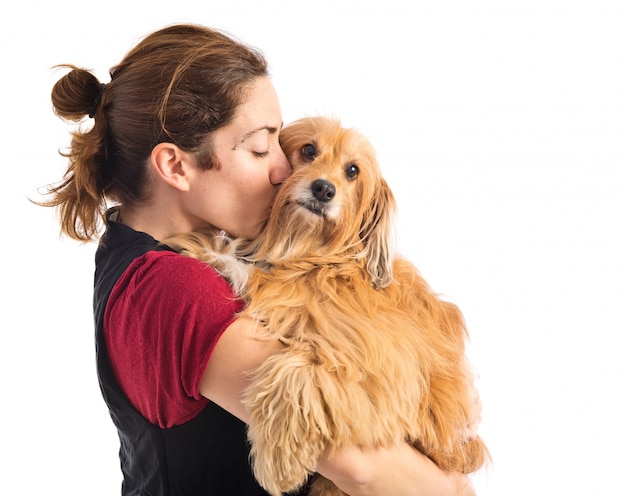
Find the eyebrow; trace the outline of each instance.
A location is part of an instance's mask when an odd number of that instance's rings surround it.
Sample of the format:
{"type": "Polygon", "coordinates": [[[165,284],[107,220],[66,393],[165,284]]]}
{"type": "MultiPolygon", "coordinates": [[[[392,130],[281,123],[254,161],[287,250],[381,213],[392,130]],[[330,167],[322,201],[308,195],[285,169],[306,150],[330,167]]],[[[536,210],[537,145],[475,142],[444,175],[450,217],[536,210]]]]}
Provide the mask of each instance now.
{"type": "MultiPolygon", "coordinates": [[[[244,140],[249,138],[251,136],[261,131],[266,130],[271,134],[275,134],[278,130],[278,128],[270,126],[262,126],[260,127],[255,129],[245,134],[243,137],[244,140]]],[[[282,128],[282,124],[281,122],[281,126],[282,128]]]]}

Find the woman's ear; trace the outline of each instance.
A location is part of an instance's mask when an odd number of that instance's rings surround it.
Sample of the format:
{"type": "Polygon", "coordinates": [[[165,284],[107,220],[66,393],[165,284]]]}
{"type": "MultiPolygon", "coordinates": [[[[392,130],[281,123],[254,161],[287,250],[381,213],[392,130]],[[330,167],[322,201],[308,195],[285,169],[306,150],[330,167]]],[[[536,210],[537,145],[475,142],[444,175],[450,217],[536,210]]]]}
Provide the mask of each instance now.
{"type": "Polygon", "coordinates": [[[159,178],[172,187],[181,191],[188,191],[189,187],[189,179],[187,171],[193,159],[193,155],[187,152],[182,151],[179,147],[172,143],[163,142],[156,145],[152,150],[150,159],[152,168],[156,173],[159,178]]]}

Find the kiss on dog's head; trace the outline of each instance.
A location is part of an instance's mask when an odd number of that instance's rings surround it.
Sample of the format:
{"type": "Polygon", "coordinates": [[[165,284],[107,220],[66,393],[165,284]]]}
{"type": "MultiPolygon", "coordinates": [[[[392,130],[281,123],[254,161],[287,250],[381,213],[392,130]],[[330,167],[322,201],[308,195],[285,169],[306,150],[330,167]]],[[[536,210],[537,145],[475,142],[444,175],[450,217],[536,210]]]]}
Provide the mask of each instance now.
{"type": "MultiPolygon", "coordinates": [[[[215,249],[215,239],[199,234],[169,243],[186,253],[211,263],[238,287],[247,304],[243,314],[262,322],[265,337],[281,341],[285,351],[268,359],[253,375],[243,401],[251,413],[248,429],[254,475],[269,493],[275,496],[302,486],[315,471],[318,457],[327,449],[334,450],[346,445],[377,447],[407,441],[428,456],[443,469],[471,473],[482,467],[490,457],[486,448],[471,426],[475,420],[473,374],[465,356],[466,328],[460,309],[436,295],[411,263],[394,254],[392,232],[395,203],[391,191],[381,175],[372,146],[359,132],[343,128],[335,119],[305,118],[286,127],[281,133],[281,144],[294,170],[282,186],[263,233],[255,243],[252,259],[256,264],[242,264],[215,249]]],[[[343,494],[333,483],[316,475],[309,494],[330,496],[343,494]]]]}

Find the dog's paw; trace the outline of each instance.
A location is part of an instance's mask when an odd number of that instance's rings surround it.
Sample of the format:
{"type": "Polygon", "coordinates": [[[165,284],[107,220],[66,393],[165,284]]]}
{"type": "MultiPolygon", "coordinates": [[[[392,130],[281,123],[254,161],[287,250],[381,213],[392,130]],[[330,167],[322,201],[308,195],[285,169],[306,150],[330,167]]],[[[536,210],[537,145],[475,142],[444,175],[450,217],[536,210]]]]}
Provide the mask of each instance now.
{"type": "Polygon", "coordinates": [[[281,496],[282,494],[294,492],[303,486],[313,472],[293,459],[289,460],[274,453],[274,458],[268,462],[267,459],[262,459],[257,456],[253,463],[254,473],[255,477],[261,486],[272,496],[281,496]]]}

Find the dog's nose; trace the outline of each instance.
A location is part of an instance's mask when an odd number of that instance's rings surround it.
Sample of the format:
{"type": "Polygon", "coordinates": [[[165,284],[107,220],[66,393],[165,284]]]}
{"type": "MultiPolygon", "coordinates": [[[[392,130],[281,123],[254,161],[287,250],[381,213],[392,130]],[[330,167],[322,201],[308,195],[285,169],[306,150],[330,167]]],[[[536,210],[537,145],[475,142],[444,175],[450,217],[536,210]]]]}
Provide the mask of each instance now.
{"type": "Polygon", "coordinates": [[[321,179],[316,179],[311,185],[311,190],[315,198],[320,201],[325,202],[332,200],[336,193],[336,189],[334,185],[328,181],[321,179]]]}

